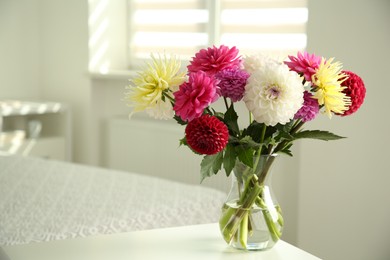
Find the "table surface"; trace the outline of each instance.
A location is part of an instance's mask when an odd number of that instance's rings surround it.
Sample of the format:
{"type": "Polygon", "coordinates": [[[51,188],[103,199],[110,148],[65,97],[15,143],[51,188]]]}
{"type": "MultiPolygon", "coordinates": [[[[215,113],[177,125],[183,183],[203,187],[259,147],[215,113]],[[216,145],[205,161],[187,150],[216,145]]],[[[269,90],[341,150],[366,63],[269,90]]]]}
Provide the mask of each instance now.
{"type": "Polygon", "coordinates": [[[264,251],[248,252],[234,249],[226,245],[219,232],[218,224],[206,224],[200,225],[140,231],[108,235],[102,235],[83,238],[36,243],[24,245],[7,246],[2,249],[10,260],[60,260],[64,259],[79,260],[100,260],[104,259],[108,260],[159,259],[184,260],[199,259],[206,260],[210,259],[237,260],[253,260],[257,259],[276,260],[284,259],[293,260],[316,260],[320,259],[302,250],[283,241],[279,241],[272,249],[264,251]]]}

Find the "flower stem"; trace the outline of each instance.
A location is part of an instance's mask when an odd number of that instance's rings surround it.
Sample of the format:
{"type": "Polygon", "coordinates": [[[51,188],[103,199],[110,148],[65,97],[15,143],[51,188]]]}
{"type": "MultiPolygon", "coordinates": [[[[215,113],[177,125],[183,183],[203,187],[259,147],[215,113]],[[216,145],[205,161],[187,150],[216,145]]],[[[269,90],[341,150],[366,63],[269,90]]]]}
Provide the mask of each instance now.
{"type": "Polygon", "coordinates": [[[290,133],[295,133],[298,129],[299,131],[299,128],[303,125],[303,121],[300,119],[298,119],[293,125],[292,129],[290,133]]]}
{"type": "MultiPolygon", "coordinates": [[[[235,237],[238,230],[245,216],[245,214],[249,214],[250,209],[255,202],[259,195],[262,189],[258,184],[256,175],[253,175],[254,180],[246,183],[246,186],[242,196],[238,202],[239,208],[230,208],[224,213],[219,222],[222,232],[223,237],[228,243],[235,237]]],[[[244,229],[240,229],[240,232],[246,232],[246,237],[248,232],[247,227],[244,229]]],[[[244,234],[239,234],[240,244],[243,240],[241,238],[244,234]]],[[[246,227],[248,223],[247,221],[246,227]]]]}
{"type": "Polygon", "coordinates": [[[267,176],[267,174],[270,168],[276,157],[274,156],[269,156],[269,157],[265,163],[265,164],[261,173],[258,180],[259,184],[263,184],[267,176]]]}
{"type": "Polygon", "coordinates": [[[211,107],[206,107],[205,110],[207,114],[212,115],[213,115],[213,113],[210,108],[211,107]]]}
{"type": "MultiPolygon", "coordinates": [[[[290,132],[291,135],[294,134],[303,126],[305,122],[301,121],[302,120],[297,120],[293,126],[290,132]]],[[[283,141],[277,145],[274,150],[274,153],[276,153],[280,151],[281,150],[292,141],[283,141]]]]}
{"type": "Polygon", "coordinates": [[[172,105],[173,107],[175,103],[175,102],[174,98],[171,96],[166,92],[162,92],[162,94],[165,98],[169,99],[172,105]]]}
{"type": "Polygon", "coordinates": [[[229,107],[226,97],[223,97],[223,98],[225,105],[226,109],[229,109],[229,107]]]}
{"type": "Polygon", "coordinates": [[[275,206],[275,207],[277,211],[278,217],[278,223],[281,227],[284,226],[284,220],[282,214],[281,209],[279,205],[275,206]]]}
{"type": "Polygon", "coordinates": [[[246,249],[248,234],[248,217],[250,210],[247,210],[244,214],[243,218],[240,224],[239,240],[242,246],[246,249]]]}
{"type": "MultiPolygon", "coordinates": [[[[280,238],[282,234],[281,233],[280,229],[276,226],[274,221],[268,208],[264,201],[261,197],[258,197],[256,201],[258,205],[262,208],[263,215],[269,231],[274,242],[277,242],[280,238]]],[[[277,209],[278,217],[277,222],[282,228],[283,224],[283,219],[281,216],[280,211],[280,207],[279,210],[275,207],[276,211],[277,209]]]]}
{"type": "MultiPolygon", "coordinates": [[[[257,156],[254,163],[253,168],[253,170],[255,173],[258,166],[258,162],[259,163],[262,151],[262,149],[266,131],[266,127],[267,127],[264,123],[263,126],[261,135],[260,144],[259,148],[257,152],[257,156]]],[[[259,174],[262,175],[263,175],[264,170],[259,174]]],[[[260,183],[261,185],[261,182],[260,183]]]]}

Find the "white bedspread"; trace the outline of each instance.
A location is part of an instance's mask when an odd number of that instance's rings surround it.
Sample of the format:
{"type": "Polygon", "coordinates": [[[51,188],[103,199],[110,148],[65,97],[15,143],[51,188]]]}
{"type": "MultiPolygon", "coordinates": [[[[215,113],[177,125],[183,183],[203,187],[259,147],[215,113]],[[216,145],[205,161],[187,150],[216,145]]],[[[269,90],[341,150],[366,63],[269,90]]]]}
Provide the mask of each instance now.
{"type": "Polygon", "coordinates": [[[216,222],[220,213],[220,208],[225,198],[224,193],[201,186],[192,186],[161,179],[123,172],[42,159],[25,157],[0,157],[0,245],[10,245],[87,236],[165,227],[216,222]]]}

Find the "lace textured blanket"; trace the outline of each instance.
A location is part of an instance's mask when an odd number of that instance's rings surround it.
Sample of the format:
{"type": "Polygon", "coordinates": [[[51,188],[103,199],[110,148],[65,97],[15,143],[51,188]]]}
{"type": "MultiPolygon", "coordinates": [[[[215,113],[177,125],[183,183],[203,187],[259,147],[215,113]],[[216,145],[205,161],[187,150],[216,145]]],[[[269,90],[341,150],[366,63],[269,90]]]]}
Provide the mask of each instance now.
{"type": "Polygon", "coordinates": [[[10,157],[0,157],[0,245],[11,245],[88,236],[99,234],[107,234],[157,228],[217,222],[221,206],[226,196],[224,193],[205,187],[185,184],[143,175],[57,161],[26,157],[12,156],[10,157]]]}

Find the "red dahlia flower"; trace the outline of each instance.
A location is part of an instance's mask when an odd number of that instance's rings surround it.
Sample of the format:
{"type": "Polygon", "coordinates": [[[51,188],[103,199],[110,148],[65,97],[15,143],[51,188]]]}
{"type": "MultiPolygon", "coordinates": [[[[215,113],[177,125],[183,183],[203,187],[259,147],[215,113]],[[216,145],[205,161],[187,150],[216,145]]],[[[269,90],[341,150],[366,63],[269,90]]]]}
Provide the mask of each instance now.
{"type": "Polygon", "coordinates": [[[366,93],[366,89],[363,80],[356,74],[350,71],[345,71],[345,70],[341,72],[345,74],[349,77],[346,80],[341,83],[341,86],[346,87],[343,91],[346,95],[350,97],[351,101],[351,105],[350,105],[348,110],[347,110],[342,114],[339,115],[344,116],[350,115],[357,111],[360,107],[363,104],[366,93]]]}
{"type": "Polygon", "coordinates": [[[211,48],[203,49],[196,53],[195,56],[187,67],[189,72],[193,72],[202,71],[206,72],[208,75],[213,75],[218,72],[225,69],[232,68],[238,68],[241,62],[240,57],[238,57],[239,50],[235,47],[230,48],[226,46],[222,45],[219,48],[215,47],[211,48]]]}
{"type": "Polygon", "coordinates": [[[205,114],[200,117],[190,121],[186,127],[185,132],[187,143],[193,150],[201,154],[211,155],[219,152],[224,149],[228,142],[229,134],[227,126],[221,121],[215,117],[205,114]]]}

